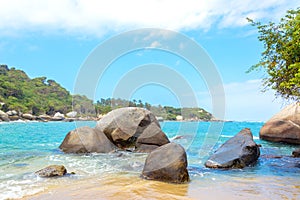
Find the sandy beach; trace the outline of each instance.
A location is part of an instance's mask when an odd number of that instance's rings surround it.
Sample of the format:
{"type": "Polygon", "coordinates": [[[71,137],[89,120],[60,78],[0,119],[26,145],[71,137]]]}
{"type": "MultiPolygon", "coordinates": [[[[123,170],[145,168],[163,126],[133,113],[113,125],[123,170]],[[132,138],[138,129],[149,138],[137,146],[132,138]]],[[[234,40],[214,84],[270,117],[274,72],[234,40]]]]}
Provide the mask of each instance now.
{"type": "Polygon", "coordinates": [[[174,199],[186,200],[191,199],[250,199],[259,198],[260,200],[265,199],[300,199],[300,185],[292,182],[290,184],[288,179],[285,180],[272,177],[254,178],[250,179],[240,178],[231,178],[228,180],[208,180],[204,178],[203,180],[193,180],[188,184],[171,184],[155,181],[150,181],[144,180],[136,176],[125,174],[120,174],[118,175],[111,175],[100,178],[91,178],[87,180],[80,180],[70,185],[62,185],[49,187],[47,190],[41,193],[23,198],[23,200],[49,200],[53,199],[60,200],[70,199],[74,200],[78,199],[107,199],[111,200],[118,199],[159,199],[163,200],[174,199]]]}

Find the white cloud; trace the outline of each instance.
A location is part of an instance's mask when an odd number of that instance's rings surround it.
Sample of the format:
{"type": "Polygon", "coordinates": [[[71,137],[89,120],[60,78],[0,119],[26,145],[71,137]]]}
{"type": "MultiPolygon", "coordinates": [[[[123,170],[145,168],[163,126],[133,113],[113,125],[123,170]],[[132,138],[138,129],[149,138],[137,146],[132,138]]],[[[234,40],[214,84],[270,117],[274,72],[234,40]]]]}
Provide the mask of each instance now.
{"type": "Polygon", "coordinates": [[[173,30],[183,30],[200,29],[207,30],[212,26],[216,26],[222,28],[238,26],[242,26],[246,24],[245,17],[249,16],[255,19],[263,19],[268,20],[280,17],[284,14],[287,9],[295,8],[299,5],[298,0],[267,0],[263,1],[259,0],[230,0],[213,0],[209,1],[189,0],[182,1],[166,0],[108,0],[42,0],[25,0],[21,1],[15,0],[0,0],[1,9],[0,16],[0,28],[1,34],[14,34],[19,31],[41,31],[46,32],[51,31],[93,35],[100,36],[111,32],[127,30],[133,28],[144,28],[146,27],[165,28],[173,30]]]}
{"type": "Polygon", "coordinates": [[[156,41],[155,41],[151,43],[150,46],[152,48],[157,48],[162,46],[160,42],[156,41]]]}

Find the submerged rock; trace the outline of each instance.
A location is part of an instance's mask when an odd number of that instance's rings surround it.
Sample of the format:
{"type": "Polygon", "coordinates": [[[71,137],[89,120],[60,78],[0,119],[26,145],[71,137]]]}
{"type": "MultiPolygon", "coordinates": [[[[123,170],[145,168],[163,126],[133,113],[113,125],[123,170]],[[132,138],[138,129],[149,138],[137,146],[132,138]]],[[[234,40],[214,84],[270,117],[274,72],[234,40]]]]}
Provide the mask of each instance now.
{"type": "Polygon", "coordinates": [[[184,149],[181,145],[174,143],[168,143],[154,150],[150,153],[146,159],[144,167],[142,173],[142,178],[150,180],[156,180],[165,182],[176,183],[185,183],[189,181],[189,176],[187,168],[187,160],[186,153],[184,149]]]}
{"type": "Polygon", "coordinates": [[[120,148],[124,149],[136,146],[139,152],[148,152],[160,146],[169,142],[165,134],[161,131],[159,123],[156,118],[151,112],[143,108],[131,107],[126,108],[122,108],[111,111],[100,119],[97,124],[96,129],[105,134],[110,141],[120,148]],[[148,147],[141,147],[144,145],[148,145],[148,147]]]}
{"type": "Polygon", "coordinates": [[[35,174],[36,174],[41,177],[47,177],[62,176],[66,174],[67,172],[66,168],[62,165],[51,165],[47,167],[35,172],[35,174]]]}
{"type": "Polygon", "coordinates": [[[300,148],[297,149],[292,152],[293,157],[300,157],[300,148]]]}
{"type": "Polygon", "coordinates": [[[206,161],[205,166],[211,168],[242,168],[256,162],[260,155],[260,151],[258,146],[253,140],[253,136],[249,128],[245,128],[233,137],[226,142],[206,161]]]}
{"type": "Polygon", "coordinates": [[[104,134],[104,133],[98,130],[85,126],[86,127],[81,127],[69,132],[62,143],[59,147],[63,152],[70,153],[90,153],[94,152],[101,153],[107,153],[112,151],[115,149],[114,145],[110,142],[104,134]]]}
{"type": "Polygon", "coordinates": [[[260,137],[261,139],[270,141],[275,142],[282,142],[296,144],[300,144],[300,102],[292,104],[291,104],[272,117],[269,121],[267,121],[261,129],[260,132],[260,137]]]}

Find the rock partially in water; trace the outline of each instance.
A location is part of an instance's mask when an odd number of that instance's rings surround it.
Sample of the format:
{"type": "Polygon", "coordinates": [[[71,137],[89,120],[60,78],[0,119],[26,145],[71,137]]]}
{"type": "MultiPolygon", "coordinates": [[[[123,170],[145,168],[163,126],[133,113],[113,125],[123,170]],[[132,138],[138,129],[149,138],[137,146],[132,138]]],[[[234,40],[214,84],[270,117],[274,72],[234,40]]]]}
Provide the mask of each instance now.
{"type": "Polygon", "coordinates": [[[292,152],[293,157],[300,157],[300,148],[297,149],[292,152]]]}
{"type": "Polygon", "coordinates": [[[107,153],[112,151],[116,148],[115,147],[107,138],[104,134],[104,133],[98,130],[85,126],[86,127],[81,127],[69,132],[62,143],[59,147],[60,149],[66,153],[90,153],[94,152],[101,153],[107,153]]]}
{"type": "Polygon", "coordinates": [[[289,106],[286,107],[278,113],[272,117],[269,121],[267,121],[261,129],[260,132],[260,137],[261,139],[270,141],[275,142],[282,142],[294,144],[300,144],[300,102],[289,105],[289,106]]]}
{"type": "Polygon", "coordinates": [[[206,161],[205,166],[211,168],[242,168],[246,166],[250,165],[256,162],[260,155],[260,150],[257,144],[253,140],[253,136],[249,128],[245,128],[232,138],[226,142],[206,161]]]}
{"type": "Polygon", "coordinates": [[[143,137],[139,140],[138,147],[146,140],[151,142],[147,145],[154,145],[159,146],[165,143],[165,137],[162,141],[157,141],[162,138],[161,136],[161,132],[156,132],[160,127],[159,123],[156,118],[151,112],[143,108],[131,107],[126,108],[122,108],[111,111],[100,119],[97,124],[96,129],[104,133],[110,141],[120,148],[124,149],[136,146],[136,142],[138,139],[144,132],[150,124],[154,133],[145,133],[143,137]],[[154,128],[155,125],[158,128],[154,128]]]}
{"type": "Polygon", "coordinates": [[[64,176],[67,172],[66,168],[62,165],[51,165],[47,167],[35,172],[35,174],[36,174],[41,177],[51,177],[60,176],[64,176]]]}
{"type": "Polygon", "coordinates": [[[181,145],[174,143],[168,143],[154,150],[150,153],[146,159],[144,167],[142,173],[142,178],[150,180],[155,180],[172,183],[185,183],[189,181],[189,176],[187,168],[187,160],[186,153],[184,149],[181,145]]]}

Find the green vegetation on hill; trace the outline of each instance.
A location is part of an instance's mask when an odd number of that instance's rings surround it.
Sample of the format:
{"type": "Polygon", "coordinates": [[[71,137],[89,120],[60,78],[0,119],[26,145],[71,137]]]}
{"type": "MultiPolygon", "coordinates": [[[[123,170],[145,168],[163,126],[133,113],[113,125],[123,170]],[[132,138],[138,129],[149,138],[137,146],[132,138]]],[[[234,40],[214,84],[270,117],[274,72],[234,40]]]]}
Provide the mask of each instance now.
{"type": "Polygon", "coordinates": [[[111,98],[105,99],[101,99],[95,103],[84,95],[71,95],[68,91],[53,80],[49,80],[45,77],[41,77],[30,79],[25,72],[14,68],[9,69],[7,65],[0,65],[0,102],[5,104],[0,108],[4,111],[13,110],[24,113],[31,113],[34,115],[46,114],[53,115],[57,112],[66,114],[67,112],[76,111],[81,116],[96,116],[105,114],[109,112],[113,109],[124,107],[141,107],[150,110],[155,115],[167,120],[176,120],[177,115],[181,115],[184,119],[193,120],[210,120],[214,117],[210,113],[200,108],[176,108],[168,106],[154,106],[146,102],[145,103],[140,100],[128,100],[111,98]]]}
{"type": "Polygon", "coordinates": [[[2,109],[5,111],[8,110],[14,110],[24,112],[29,112],[35,115],[47,113],[46,114],[52,115],[56,112],[66,113],[67,111],[71,110],[72,101],[72,97],[68,91],[53,80],[49,80],[45,77],[40,77],[32,79],[29,78],[24,71],[18,70],[14,68],[9,69],[6,65],[0,65],[0,102],[6,103],[5,104],[2,109]]]}

